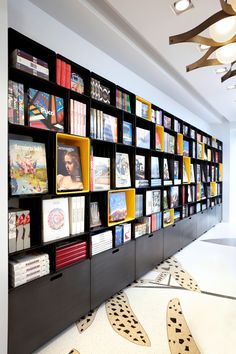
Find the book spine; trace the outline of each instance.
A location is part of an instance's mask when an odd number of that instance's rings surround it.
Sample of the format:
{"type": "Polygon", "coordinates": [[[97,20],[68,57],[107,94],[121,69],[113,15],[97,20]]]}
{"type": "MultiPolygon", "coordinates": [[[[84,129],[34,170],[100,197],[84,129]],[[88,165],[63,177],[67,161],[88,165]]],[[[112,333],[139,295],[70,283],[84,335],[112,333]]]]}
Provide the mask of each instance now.
{"type": "Polygon", "coordinates": [[[71,65],[66,63],[66,74],[65,87],[69,89],[71,89],[71,65]]]}
{"type": "Polygon", "coordinates": [[[56,83],[59,85],[61,85],[61,67],[62,63],[61,59],[57,58],[56,61],[56,83]]]}
{"type": "Polygon", "coordinates": [[[14,105],[13,88],[13,82],[14,81],[10,80],[8,82],[8,121],[11,123],[15,123],[14,120],[14,105]]]}
{"type": "Polygon", "coordinates": [[[61,63],[61,86],[66,87],[66,64],[63,60],[61,63]]]}
{"type": "Polygon", "coordinates": [[[18,84],[18,105],[19,123],[20,125],[24,125],[25,122],[24,117],[24,85],[22,84],[18,84]]]}

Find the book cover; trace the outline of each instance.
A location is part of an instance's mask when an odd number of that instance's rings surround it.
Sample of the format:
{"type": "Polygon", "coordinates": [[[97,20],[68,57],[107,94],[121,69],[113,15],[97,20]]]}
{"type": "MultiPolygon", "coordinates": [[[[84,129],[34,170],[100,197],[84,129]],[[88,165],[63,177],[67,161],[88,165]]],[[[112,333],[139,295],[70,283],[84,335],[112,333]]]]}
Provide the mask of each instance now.
{"type": "Polygon", "coordinates": [[[143,148],[150,149],[150,131],[148,130],[137,127],[136,128],[136,146],[139,147],[143,148]]]}
{"type": "Polygon", "coordinates": [[[160,212],[161,208],[161,191],[159,190],[153,190],[152,193],[152,213],[155,213],[160,212]]]}
{"type": "Polygon", "coordinates": [[[179,178],[179,161],[175,160],[174,163],[174,180],[178,180],[179,178]]]}
{"type": "Polygon", "coordinates": [[[35,194],[45,193],[48,192],[48,187],[47,168],[46,157],[45,144],[36,142],[17,140],[13,140],[9,139],[9,144],[10,186],[12,195],[35,194]]]}
{"type": "Polygon", "coordinates": [[[163,214],[163,223],[166,227],[167,226],[171,223],[171,218],[170,211],[168,210],[166,211],[164,211],[163,214]]]}
{"type": "Polygon", "coordinates": [[[185,140],[183,140],[183,156],[189,156],[189,142],[185,140]]]}
{"type": "Polygon", "coordinates": [[[168,163],[168,161],[165,157],[164,159],[163,166],[163,170],[164,180],[169,180],[170,178],[168,163]]]}
{"type": "Polygon", "coordinates": [[[183,163],[183,183],[188,183],[188,177],[185,163],[183,163]]]}
{"type": "Polygon", "coordinates": [[[93,156],[93,176],[91,176],[92,180],[92,185],[93,191],[102,190],[109,190],[110,188],[110,158],[103,157],[93,156]]]}
{"type": "Polygon", "coordinates": [[[116,117],[103,113],[103,140],[113,142],[117,142],[118,135],[117,132],[117,117],[116,117]]]}
{"type": "Polygon", "coordinates": [[[123,124],[123,144],[130,145],[132,145],[132,123],[124,121],[123,124]]]}
{"type": "Polygon", "coordinates": [[[126,197],[126,193],[124,192],[112,192],[114,193],[109,193],[109,221],[115,222],[116,221],[124,220],[126,218],[127,214],[126,197]]]}
{"type": "Polygon", "coordinates": [[[69,236],[69,219],[68,202],[68,198],[56,198],[54,199],[43,200],[42,208],[43,214],[43,242],[47,242],[55,240],[69,236]]]}
{"type": "Polygon", "coordinates": [[[172,186],[170,189],[170,208],[173,208],[178,207],[179,203],[179,187],[175,186],[172,186]]]}
{"type": "Polygon", "coordinates": [[[57,148],[57,191],[78,190],[83,190],[83,186],[82,173],[80,155],[80,150],[78,146],[62,144],[63,143],[58,143],[57,148]]]}
{"type": "Polygon", "coordinates": [[[145,156],[141,155],[136,155],[136,180],[144,180],[145,178],[145,156]]]}
{"type": "Polygon", "coordinates": [[[156,150],[160,150],[161,152],[162,148],[160,136],[158,129],[156,129],[155,136],[155,142],[156,150]]]}
{"type": "Polygon", "coordinates": [[[91,228],[101,226],[102,223],[101,222],[99,207],[99,203],[97,202],[91,202],[90,205],[90,226],[91,228]]]}
{"type": "Polygon", "coordinates": [[[129,159],[129,155],[125,153],[116,152],[116,186],[117,188],[124,187],[129,187],[131,186],[130,171],[129,159]]]}
{"type": "Polygon", "coordinates": [[[64,102],[63,98],[58,97],[29,87],[28,94],[28,107],[29,125],[32,127],[59,132],[64,132],[64,102]]]}
{"type": "Polygon", "coordinates": [[[131,224],[129,223],[125,223],[122,225],[123,229],[123,242],[127,242],[131,240],[131,224]]]}
{"type": "Polygon", "coordinates": [[[168,209],[169,207],[168,192],[169,191],[165,190],[163,192],[163,209],[168,209]]]}
{"type": "Polygon", "coordinates": [[[169,117],[165,115],[164,116],[164,127],[170,129],[171,129],[171,125],[172,121],[171,117],[169,117]]]}
{"type": "Polygon", "coordinates": [[[82,77],[77,73],[72,71],[71,74],[71,90],[77,92],[81,94],[84,94],[84,81],[82,77]]]}
{"type": "Polygon", "coordinates": [[[187,126],[183,124],[183,135],[186,135],[187,137],[188,133],[188,126],[187,126]]]}
{"type": "Polygon", "coordinates": [[[151,178],[156,179],[160,178],[159,161],[159,157],[151,156],[151,178]]]}
{"type": "Polygon", "coordinates": [[[123,225],[116,225],[115,228],[114,247],[119,247],[123,242],[123,225]]]}

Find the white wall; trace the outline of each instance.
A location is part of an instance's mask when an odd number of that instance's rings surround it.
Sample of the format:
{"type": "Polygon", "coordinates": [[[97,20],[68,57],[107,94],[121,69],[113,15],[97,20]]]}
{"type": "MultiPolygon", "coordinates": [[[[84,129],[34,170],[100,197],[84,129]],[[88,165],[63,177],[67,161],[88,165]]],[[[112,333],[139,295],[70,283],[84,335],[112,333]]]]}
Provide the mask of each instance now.
{"type": "Polygon", "coordinates": [[[0,93],[0,148],[0,223],[1,227],[0,238],[0,352],[3,354],[7,354],[7,337],[8,315],[8,248],[7,225],[7,194],[8,190],[7,175],[7,79],[7,24],[7,0],[0,0],[0,41],[1,45],[0,56],[0,93]]]}

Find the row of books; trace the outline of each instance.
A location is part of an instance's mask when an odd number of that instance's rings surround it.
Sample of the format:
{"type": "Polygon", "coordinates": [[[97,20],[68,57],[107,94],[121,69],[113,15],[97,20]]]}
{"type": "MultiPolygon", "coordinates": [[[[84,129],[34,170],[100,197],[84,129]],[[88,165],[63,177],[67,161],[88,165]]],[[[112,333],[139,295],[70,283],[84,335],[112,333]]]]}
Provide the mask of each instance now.
{"type": "Polygon", "coordinates": [[[117,117],[112,116],[94,108],[90,108],[90,137],[95,139],[99,139],[112,142],[117,142],[118,137],[117,132],[117,117]]]}
{"type": "Polygon", "coordinates": [[[175,154],[175,136],[174,136],[170,134],[165,132],[164,135],[164,152],[171,153],[171,154],[175,154]]]}
{"type": "Polygon", "coordinates": [[[107,104],[110,104],[110,88],[107,87],[101,84],[100,81],[93,78],[91,78],[90,82],[91,86],[90,89],[90,93],[92,98],[107,104]]]}
{"type": "Polygon", "coordinates": [[[43,242],[47,242],[57,240],[61,238],[69,237],[69,235],[73,235],[85,232],[84,231],[85,209],[85,196],[80,197],[58,198],[50,199],[46,199],[42,201],[43,224],[43,242]]]}
{"type": "Polygon", "coordinates": [[[152,109],[151,112],[152,122],[158,125],[162,125],[162,111],[160,110],[152,109]]]}
{"type": "Polygon", "coordinates": [[[49,70],[48,63],[24,51],[19,49],[15,49],[10,55],[10,65],[18,69],[26,72],[33,75],[44,79],[49,80],[49,70]]]}
{"type": "Polygon", "coordinates": [[[75,135],[86,136],[86,110],[87,106],[85,103],[79,102],[80,101],[70,99],[70,133],[75,135]]]}
{"type": "Polygon", "coordinates": [[[50,268],[49,255],[46,253],[31,253],[27,255],[16,255],[11,257],[9,261],[9,282],[11,287],[16,287],[48,274],[50,273],[50,268]]]}
{"type": "Polygon", "coordinates": [[[113,240],[112,231],[110,230],[104,232],[95,234],[90,237],[91,251],[91,256],[93,256],[97,254],[112,248],[113,246],[113,240]]]}
{"type": "Polygon", "coordinates": [[[131,113],[131,108],[130,95],[122,91],[117,89],[116,92],[116,107],[125,111],[131,113]]]}
{"type": "Polygon", "coordinates": [[[146,216],[138,219],[135,224],[135,238],[137,238],[146,234],[150,234],[151,232],[151,216],[146,216]]]}
{"type": "Polygon", "coordinates": [[[59,85],[72,90],[81,94],[84,94],[84,81],[82,77],[76,72],[72,69],[71,65],[62,60],[58,58],[56,60],[56,83],[59,85]]]}
{"type": "Polygon", "coordinates": [[[86,241],[78,241],[76,242],[75,242],[64,245],[57,246],[55,252],[55,262],[56,270],[59,270],[67,266],[74,264],[87,258],[88,256],[87,248],[87,244],[86,241]]]}
{"type": "Polygon", "coordinates": [[[8,121],[13,124],[23,125],[25,124],[24,109],[24,85],[13,81],[9,79],[8,86],[8,121]]]}
{"type": "Polygon", "coordinates": [[[17,209],[9,209],[8,212],[8,231],[9,249],[9,253],[11,253],[25,249],[30,248],[31,244],[30,231],[30,212],[29,210],[17,209]]]}
{"type": "Polygon", "coordinates": [[[124,223],[120,225],[116,225],[115,228],[114,247],[117,247],[121,245],[126,242],[131,240],[131,223],[124,223]]]}

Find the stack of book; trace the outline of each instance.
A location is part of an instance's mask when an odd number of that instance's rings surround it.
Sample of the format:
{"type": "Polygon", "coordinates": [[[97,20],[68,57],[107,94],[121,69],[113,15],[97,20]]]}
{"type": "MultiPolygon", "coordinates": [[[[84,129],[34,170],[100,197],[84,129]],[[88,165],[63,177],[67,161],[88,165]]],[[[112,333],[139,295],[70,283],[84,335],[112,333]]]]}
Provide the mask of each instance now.
{"type": "Polygon", "coordinates": [[[85,211],[85,196],[80,196],[76,197],[69,197],[69,214],[70,234],[73,235],[85,232],[84,231],[84,227],[85,211]]]}
{"type": "Polygon", "coordinates": [[[13,81],[9,80],[8,85],[8,121],[11,123],[16,124],[23,125],[25,124],[24,111],[24,85],[13,81]]]}
{"type": "Polygon", "coordinates": [[[56,247],[56,270],[58,270],[78,262],[87,258],[87,243],[84,241],[80,241],[72,243],[69,244],[56,247]]]}
{"type": "Polygon", "coordinates": [[[38,58],[34,57],[34,56],[19,49],[16,49],[11,53],[10,58],[10,62],[12,66],[18,69],[29,73],[36,76],[44,79],[49,80],[49,72],[48,63],[38,58]]]}
{"type": "Polygon", "coordinates": [[[111,230],[108,231],[92,235],[91,238],[91,256],[95,255],[104,251],[112,248],[113,247],[112,232],[111,230]]]}
{"type": "Polygon", "coordinates": [[[152,214],[151,217],[151,231],[153,232],[162,228],[162,213],[160,212],[158,213],[152,214]]]}
{"type": "Polygon", "coordinates": [[[141,236],[151,232],[151,216],[149,217],[144,217],[140,218],[136,224],[135,225],[135,238],[137,238],[141,236]]]}
{"type": "Polygon", "coordinates": [[[23,284],[48,274],[50,269],[49,264],[49,257],[47,253],[33,253],[26,255],[18,255],[9,260],[9,276],[10,274],[9,281],[11,286],[16,287],[23,284]]]}
{"type": "Polygon", "coordinates": [[[90,110],[90,137],[94,139],[99,139],[112,142],[117,142],[118,137],[117,130],[117,117],[112,116],[103,112],[103,111],[92,108],[90,110]]]}
{"type": "Polygon", "coordinates": [[[70,133],[75,135],[86,136],[86,104],[70,99],[70,133]]]}

